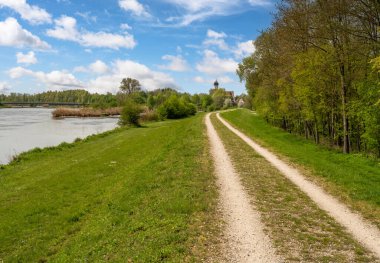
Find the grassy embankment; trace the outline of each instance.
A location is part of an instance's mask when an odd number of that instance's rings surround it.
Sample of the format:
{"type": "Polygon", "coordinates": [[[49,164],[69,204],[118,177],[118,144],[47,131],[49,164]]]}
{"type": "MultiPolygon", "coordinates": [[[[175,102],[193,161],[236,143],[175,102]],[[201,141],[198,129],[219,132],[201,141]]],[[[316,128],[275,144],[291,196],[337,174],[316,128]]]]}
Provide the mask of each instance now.
{"type": "Polygon", "coordinates": [[[105,109],[85,108],[65,108],[61,107],[56,109],[52,112],[52,114],[54,118],[68,117],[98,117],[113,116],[120,115],[123,108],[119,107],[105,109]]]}
{"type": "Polygon", "coordinates": [[[340,225],[325,212],[318,208],[309,197],[300,190],[267,161],[253,150],[243,141],[217,120],[214,113],[211,119],[229,154],[234,164],[235,169],[239,172],[243,183],[256,207],[260,212],[262,220],[265,226],[265,230],[271,238],[277,251],[286,262],[376,262],[375,257],[355,241],[344,230],[340,225]]]}
{"type": "Polygon", "coordinates": [[[355,154],[345,155],[335,150],[328,149],[322,146],[317,145],[298,136],[290,134],[268,124],[260,117],[247,110],[237,110],[228,112],[221,114],[226,120],[259,143],[277,154],[282,158],[298,168],[308,177],[324,187],[328,191],[339,198],[346,203],[362,213],[365,217],[375,223],[380,227],[380,165],[378,161],[369,159],[360,155],[355,154]]]}
{"type": "Polygon", "coordinates": [[[35,150],[21,156],[10,165],[0,168],[0,261],[9,262],[72,262],[76,261],[149,262],[166,261],[175,262],[198,261],[214,246],[212,237],[218,230],[218,220],[215,219],[217,194],[213,176],[212,164],[208,155],[207,141],[202,120],[203,114],[198,116],[178,121],[169,121],[150,124],[143,128],[120,129],[71,144],[64,144],[59,147],[42,150],[35,150]]]}

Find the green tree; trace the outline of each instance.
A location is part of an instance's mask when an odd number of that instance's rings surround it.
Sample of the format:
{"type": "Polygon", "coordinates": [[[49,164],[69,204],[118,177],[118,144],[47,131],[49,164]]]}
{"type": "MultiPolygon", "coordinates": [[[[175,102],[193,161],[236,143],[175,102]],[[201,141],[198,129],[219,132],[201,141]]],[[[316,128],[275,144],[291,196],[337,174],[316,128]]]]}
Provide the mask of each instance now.
{"type": "Polygon", "coordinates": [[[122,92],[128,95],[132,94],[132,93],[141,91],[141,85],[139,81],[135,79],[131,78],[127,77],[129,78],[126,78],[122,79],[121,84],[119,88],[122,92]]]}

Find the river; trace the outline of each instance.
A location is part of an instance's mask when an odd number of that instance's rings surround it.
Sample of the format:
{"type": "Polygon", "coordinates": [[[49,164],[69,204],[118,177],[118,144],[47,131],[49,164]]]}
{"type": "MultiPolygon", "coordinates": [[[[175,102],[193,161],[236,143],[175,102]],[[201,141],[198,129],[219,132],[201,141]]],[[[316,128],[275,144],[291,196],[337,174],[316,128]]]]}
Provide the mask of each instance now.
{"type": "Polygon", "coordinates": [[[13,156],[25,151],[38,147],[42,148],[44,147],[57,145],[63,142],[71,142],[78,138],[83,138],[89,135],[103,132],[117,127],[118,118],[77,118],[53,119],[51,116],[52,109],[42,108],[0,108],[0,164],[5,164],[9,162],[13,156]]]}

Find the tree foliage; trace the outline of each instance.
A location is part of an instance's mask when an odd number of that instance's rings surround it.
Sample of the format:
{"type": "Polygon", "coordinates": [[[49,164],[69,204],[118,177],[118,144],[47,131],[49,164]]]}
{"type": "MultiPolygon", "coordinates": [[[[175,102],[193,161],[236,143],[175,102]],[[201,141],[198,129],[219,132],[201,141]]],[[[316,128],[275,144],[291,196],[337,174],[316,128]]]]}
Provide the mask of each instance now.
{"type": "Polygon", "coordinates": [[[244,59],[239,65],[237,73],[241,81],[245,81],[248,94],[252,99],[253,105],[270,122],[290,132],[302,134],[307,138],[313,138],[317,144],[324,141],[334,146],[340,146],[345,154],[353,150],[380,153],[379,126],[380,128],[379,90],[380,48],[379,44],[380,6],[379,1],[363,0],[284,0],[278,6],[276,15],[271,27],[262,33],[255,41],[256,50],[254,54],[244,59]]]}
{"type": "Polygon", "coordinates": [[[128,95],[132,94],[133,93],[141,91],[141,85],[139,81],[135,79],[131,78],[127,77],[129,78],[123,78],[121,82],[121,84],[119,88],[122,92],[128,95]]]}
{"type": "Polygon", "coordinates": [[[58,102],[76,103],[81,104],[89,105],[102,108],[114,107],[118,105],[115,95],[110,93],[104,94],[92,94],[87,91],[83,90],[66,90],[64,91],[49,91],[41,93],[34,94],[11,93],[8,95],[0,94],[0,102],[25,102],[30,103],[37,102],[41,103],[58,102]]]}
{"type": "Polygon", "coordinates": [[[128,99],[130,100],[127,100],[124,106],[119,120],[119,124],[123,126],[127,125],[132,126],[140,127],[140,115],[143,111],[143,109],[140,104],[135,103],[132,99],[128,99]]]}
{"type": "Polygon", "coordinates": [[[157,110],[159,115],[164,119],[177,119],[187,117],[193,115],[195,115],[197,110],[195,105],[188,101],[188,100],[185,95],[179,98],[176,94],[173,94],[162,104],[159,106],[157,110]]]}

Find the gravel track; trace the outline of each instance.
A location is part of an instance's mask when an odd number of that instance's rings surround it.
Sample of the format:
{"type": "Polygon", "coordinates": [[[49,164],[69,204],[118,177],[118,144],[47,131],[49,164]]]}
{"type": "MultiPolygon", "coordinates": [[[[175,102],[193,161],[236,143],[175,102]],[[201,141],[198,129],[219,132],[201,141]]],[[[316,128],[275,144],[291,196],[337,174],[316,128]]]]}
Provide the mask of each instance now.
{"type": "Polygon", "coordinates": [[[216,117],[230,130],[243,140],[259,154],[263,156],[268,161],[281,172],[292,182],[296,185],[314,201],[320,208],[324,210],[351,233],[353,237],[361,243],[365,247],[376,255],[380,260],[380,230],[374,225],[364,220],[362,216],[352,211],[345,205],[327,193],[320,187],[306,179],[297,169],[293,168],[281,160],[271,152],[257,144],[250,138],[232,126],[227,122],[221,118],[219,112],[216,117]]]}
{"type": "Polygon", "coordinates": [[[281,262],[274,249],[268,237],[263,231],[263,226],[260,220],[260,214],[254,208],[249,199],[248,195],[242,185],[239,176],[236,172],[221,140],[211,122],[209,113],[206,117],[207,134],[209,138],[211,149],[211,153],[213,157],[215,168],[221,199],[221,207],[226,225],[225,241],[223,255],[227,262],[269,262],[267,263],[281,262]]]}

